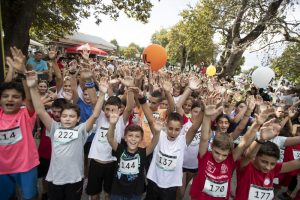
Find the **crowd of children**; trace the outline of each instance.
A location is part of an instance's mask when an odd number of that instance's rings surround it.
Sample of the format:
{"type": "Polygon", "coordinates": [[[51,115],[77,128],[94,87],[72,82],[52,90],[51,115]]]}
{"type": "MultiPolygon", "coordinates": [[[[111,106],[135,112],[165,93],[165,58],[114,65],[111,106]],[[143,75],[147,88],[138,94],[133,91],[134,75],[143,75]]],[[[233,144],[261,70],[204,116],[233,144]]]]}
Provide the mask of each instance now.
{"type": "Polygon", "coordinates": [[[11,47],[11,57],[6,57],[8,67],[5,82],[0,84],[0,200],[11,200],[19,196],[26,200],[37,199],[48,200],[81,200],[83,192],[87,194],[91,200],[99,200],[101,193],[104,199],[121,200],[182,200],[186,196],[193,200],[216,200],[220,199],[251,200],[259,199],[263,200],[300,198],[295,190],[300,166],[300,109],[299,93],[286,85],[275,84],[266,91],[256,89],[246,77],[239,79],[208,77],[195,71],[180,73],[166,69],[153,73],[147,65],[116,64],[112,69],[103,62],[99,63],[90,61],[88,51],[82,51],[82,60],[72,60],[60,69],[57,63],[59,58],[54,49],[50,49],[47,58],[49,76],[39,76],[39,73],[26,65],[26,58],[19,49],[11,47]],[[284,191],[278,192],[282,186],[289,188],[284,191]],[[236,190],[232,183],[233,178],[237,183],[236,190]],[[39,177],[43,183],[38,187],[39,177]]]}

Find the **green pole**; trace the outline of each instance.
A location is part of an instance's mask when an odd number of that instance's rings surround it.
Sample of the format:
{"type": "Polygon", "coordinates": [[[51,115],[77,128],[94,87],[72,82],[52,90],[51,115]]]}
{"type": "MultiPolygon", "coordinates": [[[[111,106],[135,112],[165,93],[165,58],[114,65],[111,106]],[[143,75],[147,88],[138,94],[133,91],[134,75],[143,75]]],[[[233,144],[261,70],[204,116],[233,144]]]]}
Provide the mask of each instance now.
{"type": "Polygon", "coordinates": [[[3,38],[4,34],[2,26],[2,13],[1,2],[0,4],[0,82],[3,82],[5,77],[5,68],[4,51],[4,47],[3,38]]]}

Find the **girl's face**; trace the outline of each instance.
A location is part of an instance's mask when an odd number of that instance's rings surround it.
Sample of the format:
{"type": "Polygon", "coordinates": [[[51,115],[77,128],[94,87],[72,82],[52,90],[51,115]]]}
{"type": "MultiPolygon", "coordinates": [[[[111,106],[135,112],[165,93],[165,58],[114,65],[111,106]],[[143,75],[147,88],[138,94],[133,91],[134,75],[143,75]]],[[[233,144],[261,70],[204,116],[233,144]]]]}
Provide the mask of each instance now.
{"type": "Polygon", "coordinates": [[[180,89],[178,88],[173,88],[173,95],[174,97],[178,97],[180,94],[180,89]]]}
{"type": "Polygon", "coordinates": [[[72,92],[71,85],[71,81],[70,80],[66,80],[65,82],[64,80],[63,90],[66,92],[72,92]]]}
{"type": "Polygon", "coordinates": [[[227,131],[230,125],[230,123],[227,118],[220,118],[217,123],[217,130],[221,132],[222,133],[227,133],[227,131]]]}
{"type": "Polygon", "coordinates": [[[48,89],[48,87],[46,83],[44,82],[40,82],[38,85],[38,89],[39,93],[43,95],[46,94],[46,93],[48,89]]]}
{"type": "Polygon", "coordinates": [[[189,100],[186,100],[182,107],[185,113],[185,114],[189,114],[191,112],[192,102],[192,101],[188,99],[189,100]]]}

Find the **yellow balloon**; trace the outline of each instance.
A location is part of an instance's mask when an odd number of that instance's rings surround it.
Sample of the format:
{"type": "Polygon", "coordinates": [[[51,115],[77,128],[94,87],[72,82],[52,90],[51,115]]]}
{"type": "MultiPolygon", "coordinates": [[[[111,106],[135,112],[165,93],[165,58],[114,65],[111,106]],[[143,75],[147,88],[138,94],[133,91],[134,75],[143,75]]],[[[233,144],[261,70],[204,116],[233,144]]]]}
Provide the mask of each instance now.
{"type": "Polygon", "coordinates": [[[212,65],[210,65],[206,70],[206,74],[209,76],[214,76],[216,73],[216,67],[212,65]]]}

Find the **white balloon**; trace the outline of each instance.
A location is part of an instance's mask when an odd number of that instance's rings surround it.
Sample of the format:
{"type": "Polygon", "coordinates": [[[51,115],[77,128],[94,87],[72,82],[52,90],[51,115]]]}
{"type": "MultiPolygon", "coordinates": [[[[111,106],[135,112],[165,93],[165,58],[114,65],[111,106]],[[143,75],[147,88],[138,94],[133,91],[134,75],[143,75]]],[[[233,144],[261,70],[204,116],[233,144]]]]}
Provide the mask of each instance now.
{"type": "Polygon", "coordinates": [[[258,67],[252,74],[252,81],[254,85],[258,88],[266,88],[269,84],[274,77],[275,79],[275,74],[273,70],[271,68],[267,67],[258,67]]]}

